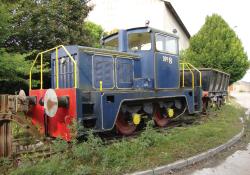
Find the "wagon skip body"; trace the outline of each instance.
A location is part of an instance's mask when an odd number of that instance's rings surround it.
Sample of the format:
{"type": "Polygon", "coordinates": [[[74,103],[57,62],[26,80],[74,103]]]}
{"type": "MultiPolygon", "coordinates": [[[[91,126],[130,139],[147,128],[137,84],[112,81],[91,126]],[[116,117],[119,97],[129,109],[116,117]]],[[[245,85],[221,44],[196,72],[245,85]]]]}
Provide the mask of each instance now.
{"type": "MultiPolygon", "coordinates": [[[[202,97],[203,105],[203,112],[208,107],[209,103],[210,102],[218,107],[219,107],[224,103],[225,99],[225,98],[228,94],[227,90],[229,85],[230,75],[222,71],[216,69],[208,68],[199,68],[200,73],[201,71],[202,83],[202,87],[203,93],[202,97]]],[[[184,70],[184,80],[185,86],[191,87],[192,85],[192,77],[191,73],[187,70],[184,70]]],[[[196,78],[196,81],[194,82],[194,86],[197,86],[199,83],[196,78]]],[[[194,73],[194,76],[197,77],[200,76],[196,73],[194,73]]]]}

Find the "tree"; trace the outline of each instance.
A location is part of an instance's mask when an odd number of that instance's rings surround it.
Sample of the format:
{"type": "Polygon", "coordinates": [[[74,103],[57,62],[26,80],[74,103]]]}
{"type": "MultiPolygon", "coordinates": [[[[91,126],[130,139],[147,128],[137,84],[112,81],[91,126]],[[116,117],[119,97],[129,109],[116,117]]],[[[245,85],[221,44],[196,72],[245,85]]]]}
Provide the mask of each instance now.
{"type": "Polygon", "coordinates": [[[3,48],[6,40],[10,35],[11,33],[10,28],[11,30],[11,16],[10,9],[15,2],[13,1],[15,0],[0,0],[0,88],[0,93],[12,93],[12,94],[21,89],[29,90],[28,89],[28,84],[26,80],[28,77],[28,70],[30,65],[29,62],[24,59],[25,55],[7,53],[5,48],[3,48]]]}
{"type": "Polygon", "coordinates": [[[10,15],[6,7],[7,7],[7,4],[4,3],[0,0],[0,48],[1,46],[2,48],[3,44],[8,37],[10,33],[9,30],[10,26],[9,21],[11,16],[10,15]]]}
{"type": "MultiPolygon", "coordinates": [[[[12,53],[25,53],[25,60],[33,60],[38,52],[43,51],[61,44],[66,45],[79,45],[92,46],[96,47],[99,46],[99,40],[103,31],[102,27],[91,22],[85,22],[85,20],[92,7],[87,5],[88,1],[84,0],[63,0],[65,1],[57,0],[12,0],[11,2],[6,0],[1,0],[8,7],[6,11],[11,18],[8,18],[9,26],[7,29],[10,33],[7,38],[3,38],[5,50],[12,53]]],[[[50,88],[50,56],[48,53],[44,60],[44,77],[47,81],[44,84],[44,88],[50,88]]],[[[39,65],[36,65],[33,76],[34,82],[36,86],[39,86],[39,72],[36,68],[39,68],[39,65]]],[[[0,64],[0,69],[6,64],[11,64],[11,60],[2,60],[2,64],[0,64]]],[[[8,65],[10,70],[16,75],[18,74],[15,70],[13,65],[8,65]]],[[[3,69],[2,73],[6,75],[8,74],[8,70],[3,69]]],[[[25,73],[28,73],[30,67],[25,67],[26,69],[25,73]]],[[[5,55],[6,59],[11,55],[5,55]]],[[[29,61],[27,64],[30,65],[29,61]]]]}
{"type": "Polygon", "coordinates": [[[10,93],[12,94],[21,89],[28,90],[28,81],[25,79],[28,79],[28,74],[30,66],[30,62],[25,60],[25,55],[17,54],[13,54],[5,52],[4,49],[1,49],[0,56],[0,93],[10,93]]]}
{"type": "Polygon", "coordinates": [[[101,37],[104,32],[102,27],[101,26],[89,21],[86,21],[84,24],[84,32],[88,34],[88,36],[85,41],[85,42],[90,44],[87,44],[93,47],[101,47],[100,42],[101,37]]]}
{"type": "Polygon", "coordinates": [[[230,84],[242,78],[246,72],[249,66],[247,55],[244,51],[244,49],[240,40],[235,33],[223,19],[222,17],[216,14],[211,15],[213,16],[207,16],[205,24],[201,28],[197,34],[193,36],[190,40],[190,47],[182,53],[182,58],[185,60],[192,63],[194,65],[201,68],[205,67],[214,68],[224,71],[230,74],[230,84]]]}
{"type": "Polygon", "coordinates": [[[16,5],[13,11],[12,25],[13,29],[11,35],[6,42],[6,46],[9,51],[24,53],[29,52],[35,50],[39,51],[54,47],[61,44],[66,45],[74,45],[76,44],[88,46],[95,46],[99,42],[99,38],[102,32],[102,28],[90,22],[86,23],[85,20],[92,7],[88,6],[86,0],[63,0],[65,1],[57,0],[41,0],[37,1],[31,0],[20,0],[16,5]],[[91,29],[88,27],[91,26],[91,29]]]}

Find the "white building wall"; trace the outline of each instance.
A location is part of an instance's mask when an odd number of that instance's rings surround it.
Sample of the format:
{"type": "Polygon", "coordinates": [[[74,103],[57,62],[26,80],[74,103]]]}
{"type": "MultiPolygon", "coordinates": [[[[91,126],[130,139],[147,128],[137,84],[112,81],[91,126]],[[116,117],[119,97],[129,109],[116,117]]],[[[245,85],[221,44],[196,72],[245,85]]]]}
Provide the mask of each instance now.
{"type": "Polygon", "coordinates": [[[179,25],[175,19],[165,6],[164,2],[160,0],[92,0],[91,2],[94,6],[93,12],[92,10],[89,15],[88,20],[92,21],[102,26],[105,31],[111,31],[114,29],[127,29],[129,28],[145,26],[145,21],[148,20],[150,21],[150,26],[167,32],[172,33],[173,29],[177,29],[178,33],[177,34],[180,38],[180,50],[187,48],[189,45],[189,41],[184,32],[179,25]]]}
{"type": "Polygon", "coordinates": [[[164,13],[164,20],[163,22],[165,31],[167,31],[171,33],[173,29],[177,29],[177,34],[179,37],[179,49],[181,50],[185,49],[189,47],[189,40],[185,33],[180,26],[174,17],[171,13],[167,8],[165,8],[164,13]]]}

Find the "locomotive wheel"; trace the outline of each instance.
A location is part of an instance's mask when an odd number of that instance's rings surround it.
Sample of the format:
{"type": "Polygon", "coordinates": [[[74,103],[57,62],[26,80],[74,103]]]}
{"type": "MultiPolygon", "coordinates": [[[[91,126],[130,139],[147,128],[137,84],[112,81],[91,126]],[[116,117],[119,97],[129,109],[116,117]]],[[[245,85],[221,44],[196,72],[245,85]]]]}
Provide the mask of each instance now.
{"type": "Polygon", "coordinates": [[[129,116],[124,115],[122,112],[119,112],[116,122],[116,128],[120,134],[121,133],[122,135],[126,135],[127,136],[133,134],[136,129],[136,125],[130,120],[129,121],[129,116]]]}
{"type": "Polygon", "coordinates": [[[160,127],[164,127],[167,126],[167,125],[170,121],[171,119],[167,116],[163,116],[168,114],[164,114],[163,110],[160,110],[162,109],[158,106],[160,105],[155,105],[154,107],[153,120],[154,120],[156,125],[160,127]]]}

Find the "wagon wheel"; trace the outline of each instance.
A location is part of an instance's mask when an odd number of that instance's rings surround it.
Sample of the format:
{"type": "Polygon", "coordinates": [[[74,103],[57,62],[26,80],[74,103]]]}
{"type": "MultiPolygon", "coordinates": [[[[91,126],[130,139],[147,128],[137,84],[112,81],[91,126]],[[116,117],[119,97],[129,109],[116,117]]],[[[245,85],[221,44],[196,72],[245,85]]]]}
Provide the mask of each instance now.
{"type": "Polygon", "coordinates": [[[217,97],[216,101],[214,101],[215,110],[220,110],[221,106],[220,103],[220,99],[217,97]]]}
{"type": "Polygon", "coordinates": [[[126,136],[133,134],[136,129],[136,125],[132,122],[131,117],[127,114],[128,115],[121,113],[123,112],[119,112],[116,122],[116,127],[117,131],[123,135],[127,135],[126,136]]]}
{"type": "Polygon", "coordinates": [[[171,119],[167,116],[166,111],[166,110],[161,109],[158,104],[154,106],[153,119],[155,121],[156,125],[160,127],[164,127],[168,125],[167,124],[170,122],[171,119]]]}
{"type": "Polygon", "coordinates": [[[220,110],[222,105],[222,101],[219,97],[216,102],[216,106],[218,110],[220,110]]]}

